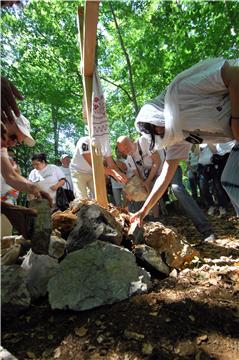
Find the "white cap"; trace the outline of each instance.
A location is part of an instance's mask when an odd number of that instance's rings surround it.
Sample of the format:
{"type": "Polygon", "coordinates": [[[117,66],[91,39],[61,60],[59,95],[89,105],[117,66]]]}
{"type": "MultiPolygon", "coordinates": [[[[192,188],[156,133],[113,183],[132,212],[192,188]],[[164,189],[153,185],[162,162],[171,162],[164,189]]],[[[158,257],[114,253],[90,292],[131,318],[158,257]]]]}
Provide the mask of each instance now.
{"type": "Polygon", "coordinates": [[[24,140],[24,141],[28,146],[32,147],[35,145],[35,141],[30,134],[30,129],[31,131],[30,124],[29,120],[22,115],[21,115],[17,118],[15,118],[15,122],[18,128],[22,134],[26,136],[26,137],[24,140]]]}
{"type": "Polygon", "coordinates": [[[60,158],[60,160],[62,160],[66,158],[67,157],[71,158],[70,157],[69,154],[62,154],[60,158]]]}

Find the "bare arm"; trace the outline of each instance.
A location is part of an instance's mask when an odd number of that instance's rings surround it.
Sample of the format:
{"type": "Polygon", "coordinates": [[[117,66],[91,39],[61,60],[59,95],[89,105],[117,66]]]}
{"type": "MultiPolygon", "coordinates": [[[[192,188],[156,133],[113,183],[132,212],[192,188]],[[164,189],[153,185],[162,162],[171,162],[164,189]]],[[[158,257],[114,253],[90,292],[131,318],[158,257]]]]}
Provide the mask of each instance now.
{"type": "Polygon", "coordinates": [[[234,66],[228,65],[230,64],[226,62],[222,69],[222,78],[225,84],[228,88],[231,102],[231,114],[232,118],[231,125],[233,135],[236,140],[239,141],[239,66],[234,66]]]}
{"type": "Polygon", "coordinates": [[[58,181],[58,182],[49,188],[54,191],[55,191],[59,188],[62,187],[65,183],[65,179],[62,179],[58,181]]]}
{"type": "Polygon", "coordinates": [[[128,180],[125,174],[119,170],[119,169],[116,165],[111,156],[105,158],[107,163],[107,169],[105,166],[105,173],[106,175],[110,175],[114,177],[116,181],[117,181],[124,184],[127,183],[128,180]]]}
{"type": "Polygon", "coordinates": [[[165,160],[160,176],[158,177],[150,194],[149,195],[140,211],[133,215],[132,219],[131,217],[131,222],[138,220],[139,224],[142,225],[142,221],[143,219],[149,212],[157,202],[162,196],[166,190],[172,179],[174,175],[178,165],[181,159],[177,159],[173,160],[165,160]]]}
{"type": "Polygon", "coordinates": [[[23,177],[17,172],[15,171],[7,157],[1,157],[1,170],[3,178],[4,178],[8,185],[12,186],[14,189],[32,194],[36,197],[41,198],[41,197],[46,198],[51,204],[51,200],[48,194],[40,189],[38,186],[32,183],[23,177]]]}
{"type": "Polygon", "coordinates": [[[146,188],[148,191],[151,190],[152,184],[152,182],[154,179],[160,166],[161,161],[160,156],[158,152],[154,152],[151,157],[152,161],[152,166],[148,177],[147,178],[144,182],[144,184],[146,188]]]}

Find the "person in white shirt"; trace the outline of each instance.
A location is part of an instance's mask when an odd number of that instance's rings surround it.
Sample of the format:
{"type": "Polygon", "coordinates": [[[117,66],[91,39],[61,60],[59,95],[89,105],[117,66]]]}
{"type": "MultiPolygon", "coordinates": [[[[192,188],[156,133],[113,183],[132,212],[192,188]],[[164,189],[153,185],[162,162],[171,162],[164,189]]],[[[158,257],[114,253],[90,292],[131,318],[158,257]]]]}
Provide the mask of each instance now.
{"type": "MultiPolygon", "coordinates": [[[[125,156],[127,156],[125,162],[127,168],[133,175],[138,175],[143,182],[144,186],[149,193],[153,186],[155,179],[161,170],[164,159],[164,151],[150,150],[150,144],[148,140],[143,137],[138,138],[137,141],[132,141],[129,137],[125,136],[120,136],[117,140],[116,146],[118,151],[125,156]]],[[[138,210],[139,206],[141,206],[141,202],[137,204],[134,202],[129,204],[129,211],[134,212],[138,210]]],[[[156,219],[159,215],[159,208],[157,204],[153,209],[153,217],[156,219]]]]}
{"type": "MultiPolygon", "coordinates": [[[[132,217],[131,221],[137,220],[140,224],[149,211],[162,196],[169,184],[176,170],[180,160],[187,159],[190,148],[190,143],[220,143],[235,139],[239,142],[239,59],[233,60],[227,60],[220,58],[200,62],[177,76],[163,93],[143,106],[136,119],[135,127],[152,140],[152,146],[167,147],[167,156],[161,174],[156,181],[155,185],[140,211],[132,217]]],[[[239,167],[236,150],[229,158],[230,167],[226,165],[222,176],[223,180],[228,186],[226,190],[231,200],[239,207],[239,167]],[[233,183],[231,183],[231,176],[230,172],[233,168],[233,183]]]]}
{"type": "MultiPolygon", "coordinates": [[[[70,166],[71,176],[73,185],[74,193],[76,200],[80,200],[89,198],[89,190],[94,197],[94,188],[92,167],[90,145],[90,137],[86,136],[79,139],[76,145],[75,149],[70,166]]],[[[104,167],[105,175],[110,175],[120,182],[125,183],[127,180],[126,176],[118,170],[111,156],[111,153],[105,155],[105,159],[108,167],[104,167]]]]}
{"type": "Polygon", "coordinates": [[[30,173],[28,178],[32,183],[36,183],[38,186],[40,188],[49,194],[52,200],[54,206],[56,203],[56,192],[58,188],[62,187],[65,183],[65,176],[62,170],[57,166],[53,164],[48,164],[47,159],[45,153],[41,153],[32,155],[32,165],[34,168],[30,173]]]}
{"type": "Polygon", "coordinates": [[[61,154],[60,160],[61,164],[60,168],[63,172],[65,176],[66,181],[67,179],[68,184],[64,184],[63,188],[65,189],[69,189],[73,191],[73,187],[70,170],[71,157],[67,154],[63,154],[62,156],[61,154]]]}

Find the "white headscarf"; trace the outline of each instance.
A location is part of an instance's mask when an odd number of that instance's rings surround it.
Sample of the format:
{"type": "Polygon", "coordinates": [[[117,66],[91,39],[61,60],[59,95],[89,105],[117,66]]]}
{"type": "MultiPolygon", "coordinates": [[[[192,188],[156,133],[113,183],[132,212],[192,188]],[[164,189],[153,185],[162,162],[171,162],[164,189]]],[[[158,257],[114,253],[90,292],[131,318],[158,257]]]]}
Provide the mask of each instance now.
{"type": "MultiPolygon", "coordinates": [[[[222,58],[216,58],[202,61],[188,69],[177,75],[168,87],[166,93],[162,93],[160,96],[146,104],[142,107],[136,119],[135,124],[136,129],[140,131],[138,124],[139,122],[148,123],[152,124],[156,126],[165,126],[165,133],[163,138],[155,134],[155,140],[157,147],[162,148],[179,142],[184,139],[183,133],[180,121],[179,104],[178,84],[183,80],[195,74],[202,72],[210,66],[215,65],[222,62],[222,58]],[[153,101],[156,100],[156,103],[153,101]]],[[[142,134],[147,137],[150,135],[142,134]]]]}

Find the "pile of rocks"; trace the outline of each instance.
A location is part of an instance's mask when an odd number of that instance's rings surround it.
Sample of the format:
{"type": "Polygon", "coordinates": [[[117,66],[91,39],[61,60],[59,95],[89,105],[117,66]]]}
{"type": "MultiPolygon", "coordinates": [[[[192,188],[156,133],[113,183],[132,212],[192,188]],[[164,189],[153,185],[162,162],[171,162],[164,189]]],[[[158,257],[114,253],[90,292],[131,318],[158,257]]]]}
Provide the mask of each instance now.
{"type": "MultiPolygon", "coordinates": [[[[36,299],[48,293],[49,303],[53,309],[63,309],[84,310],[123,300],[135,293],[146,291],[151,287],[150,275],[146,270],[153,270],[164,275],[168,275],[172,268],[182,269],[185,263],[190,261],[199,254],[181,237],[172,229],[166,228],[160,223],[146,223],[141,230],[134,224],[130,224],[129,215],[125,210],[117,208],[111,205],[107,210],[92,202],[82,202],[72,210],[54,213],[51,217],[47,202],[43,200],[34,200],[31,206],[38,211],[31,242],[27,241],[31,248],[20,263],[19,258],[21,251],[15,251],[15,255],[11,261],[5,261],[2,267],[2,302],[3,310],[9,312],[28,307],[32,299],[36,299]]],[[[8,253],[19,246],[19,238],[15,237],[9,244],[8,253]]],[[[6,253],[1,258],[6,260],[6,253]]],[[[8,239],[4,239],[6,244],[8,239]]]]}

